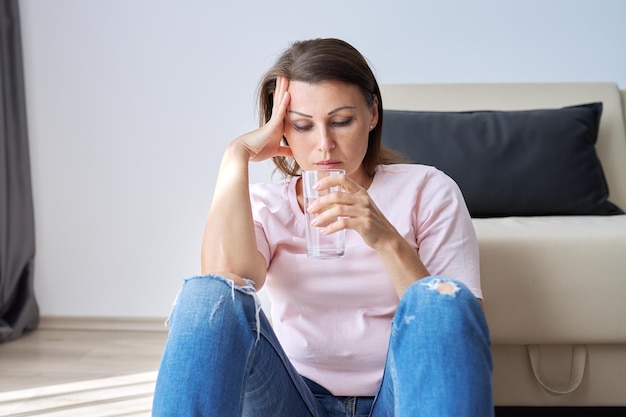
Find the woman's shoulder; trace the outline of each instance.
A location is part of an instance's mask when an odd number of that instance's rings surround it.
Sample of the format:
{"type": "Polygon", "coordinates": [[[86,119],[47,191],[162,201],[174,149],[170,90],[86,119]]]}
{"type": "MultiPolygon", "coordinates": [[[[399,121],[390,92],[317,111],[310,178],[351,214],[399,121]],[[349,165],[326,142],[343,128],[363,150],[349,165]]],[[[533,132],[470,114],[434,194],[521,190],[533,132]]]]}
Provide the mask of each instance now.
{"type": "Polygon", "coordinates": [[[444,172],[432,166],[416,164],[396,164],[380,166],[376,175],[381,174],[375,191],[379,201],[383,204],[388,201],[392,202],[392,207],[400,207],[403,201],[409,202],[415,207],[419,207],[418,213],[422,214],[432,212],[442,213],[446,211],[452,216],[456,215],[460,207],[465,205],[462,193],[457,183],[444,172]]]}
{"type": "Polygon", "coordinates": [[[399,187],[403,190],[407,191],[413,189],[422,194],[446,194],[458,192],[458,184],[449,176],[444,172],[433,166],[418,164],[391,164],[389,165],[379,165],[376,172],[377,180],[382,187],[392,190],[395,187],[399,187]]]}
{"type": "Polygon", "coordinates": [[[387,165],[379,165],[375,174],[386,179],[404,181],[414,179],[423,182],[425,179],[444,180],[449,177],[442,171],[433,166],[418,164],[391,164],[387,165]]]}
{"type": "Polygon", "coordinates": [[[259,204],[267,206],[270,205],[284,203],[288,200],[290,189],[294,183],[296,178],[288,178],[275,182],[265,182],[251,183],[249,186],[251,202],[253,204],[259,204]]]}

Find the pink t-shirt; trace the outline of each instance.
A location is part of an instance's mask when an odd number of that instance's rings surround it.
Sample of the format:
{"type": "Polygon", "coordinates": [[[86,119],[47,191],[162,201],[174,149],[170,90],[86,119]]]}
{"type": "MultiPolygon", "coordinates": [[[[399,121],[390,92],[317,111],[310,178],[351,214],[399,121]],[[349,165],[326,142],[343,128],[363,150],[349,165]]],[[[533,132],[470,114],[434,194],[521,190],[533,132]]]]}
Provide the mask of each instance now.
{"type": "MultiPolygon", "coordinates": [[[[354,230],[346,230],[346,253],[343,258],[318,260],[307,258],[305,239],[305,216],[299,207],[296,194],[296,177],[278,183],[251,184],[251,200],[258,247],[268,264],[265,287],[272,304],[271,316],[274,329],[286,353],[300,374],[322,385],[335,395],[374,396],[382,378],[388,346],[391,322],[399,300],[380,258],[354,230]]],[[[476,296],[482,298],[480,286],[478,242],[464,200],[456,183],[439,170],[428,166],[411,164],[379,165],[368,192],[375,204],[418,253],[431,275],[442,275],[464,282],[476,296]]]]}

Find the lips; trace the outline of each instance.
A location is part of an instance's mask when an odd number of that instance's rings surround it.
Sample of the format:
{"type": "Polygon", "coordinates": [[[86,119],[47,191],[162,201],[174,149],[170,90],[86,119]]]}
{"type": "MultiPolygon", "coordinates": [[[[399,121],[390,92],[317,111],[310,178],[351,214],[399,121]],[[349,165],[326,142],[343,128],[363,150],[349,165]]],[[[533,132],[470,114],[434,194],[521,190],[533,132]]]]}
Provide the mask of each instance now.
{"type": "Polygon", "coordinates": [[[337,168],[341,165],[341,161],[329,160],[324,160],[326,161],[322,161],[315,163],[315,166],[319,169],[332,169],[337,168]]]}

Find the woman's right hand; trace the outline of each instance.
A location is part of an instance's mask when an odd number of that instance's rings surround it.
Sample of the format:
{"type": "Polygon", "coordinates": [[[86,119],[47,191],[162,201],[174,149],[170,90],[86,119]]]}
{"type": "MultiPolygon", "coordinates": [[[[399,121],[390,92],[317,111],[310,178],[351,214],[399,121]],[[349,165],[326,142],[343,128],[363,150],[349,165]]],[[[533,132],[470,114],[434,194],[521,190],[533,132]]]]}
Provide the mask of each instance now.
{"type": "Polygon", "coordinates": [[[267,270],[266,260],[258,250],[250,202],[248,169],[249,161],[262,161],[275,156],[292,156],[291,149],[281,143],[285,130],[285,120],[290,100],[288,91],[289,81],[285,78],[279,77],[276,82],[271,118],[265,125],[233,140],[226,149],[222,158],[203,238],[201,261],[203,274],[216,273],[234,278],[244,277],[253,281],[257,290],[263,286],[267,270]]]}
{"type": "Polygon", "coordinates": [[[263,126],[239,137],[233,142],[244,147],[248,154],[250,161],[262,161],[277,156],[293,157],[290,147],[282,145],[285,128],[284,127],[286,115],[290,100],[290,96],[288,91],[289,81],[286,77],[278,77],[276,81],[276,88],[274,94],[272,113],[270,120],[263,126]]]}

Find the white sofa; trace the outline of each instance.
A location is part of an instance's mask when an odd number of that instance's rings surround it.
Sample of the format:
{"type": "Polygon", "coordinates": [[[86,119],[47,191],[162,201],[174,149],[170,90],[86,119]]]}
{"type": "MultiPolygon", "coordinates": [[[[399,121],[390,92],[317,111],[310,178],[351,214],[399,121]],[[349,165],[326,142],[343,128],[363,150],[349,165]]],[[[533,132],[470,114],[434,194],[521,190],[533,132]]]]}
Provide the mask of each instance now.
{"type": "MultiPolygon", "coordinates": [[[[480,245],[481,271],[486,314],[492,336],[494,365],[494,393],[496,406],[626,406],[626,214],[609,216],[583,215],[511,216],[473,219],[480,245]]],[[[603,109],[596,149],[609,187],[609,201],[626,210],[626,136],[624,104],[626,93],[611,83],[539,83],[535,84],[439,84],[382,85],[382,98],[385,109],[448,112],[475,110],[520,110],[558,108],[592,102],[603,102],[603,109]]]]}

